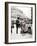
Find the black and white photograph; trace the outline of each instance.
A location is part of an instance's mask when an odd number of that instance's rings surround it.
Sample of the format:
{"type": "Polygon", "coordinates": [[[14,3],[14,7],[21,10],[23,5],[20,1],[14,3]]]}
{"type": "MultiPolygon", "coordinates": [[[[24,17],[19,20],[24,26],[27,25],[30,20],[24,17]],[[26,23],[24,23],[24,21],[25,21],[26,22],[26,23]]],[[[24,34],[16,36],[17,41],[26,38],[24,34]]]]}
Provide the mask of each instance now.
{"type": "Polygon", "coordinates": [[[9,3],[6,2],[6,9],[5,7],[6,11],[5,9],[6,13],[6,23],[7,21],[6,26],[7,31],[5,31],[5,41],[8,43],[17,43],[21,42],[19,43],[24,42],[35,42],[35,31],[36,33],[35,25],[35,21],[36,23],[35,18],[36,14],[35,13],[35,9],[36,11],[35,6],[37,4],[33,3],[32,4],[30,3],[31,4],[27,3],[18,3],[20,2],[16,3],[11,3],[13,2],[9,3]],[[7,38],[6,39],[6,37],[7,37],[7,38]]]}

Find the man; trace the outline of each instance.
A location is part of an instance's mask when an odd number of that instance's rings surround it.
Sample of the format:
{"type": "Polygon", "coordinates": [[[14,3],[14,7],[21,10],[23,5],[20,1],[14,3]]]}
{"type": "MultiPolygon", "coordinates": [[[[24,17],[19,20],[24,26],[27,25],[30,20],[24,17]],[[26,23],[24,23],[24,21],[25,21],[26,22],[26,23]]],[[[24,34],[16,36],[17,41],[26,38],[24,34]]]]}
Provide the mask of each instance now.
{"type": "Polygon", "coordinates": [[[19,23],[19,16],[16,21],[16,32],[18,35],[18,31],[19,23]]]}

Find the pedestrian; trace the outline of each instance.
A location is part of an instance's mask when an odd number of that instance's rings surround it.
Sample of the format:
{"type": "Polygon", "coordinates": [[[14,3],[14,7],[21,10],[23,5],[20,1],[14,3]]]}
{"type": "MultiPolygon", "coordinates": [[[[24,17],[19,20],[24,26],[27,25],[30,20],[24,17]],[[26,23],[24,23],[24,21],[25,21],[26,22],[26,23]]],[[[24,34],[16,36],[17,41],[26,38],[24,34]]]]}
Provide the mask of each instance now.
{"type": "Polygon", "coordinates": [[[17,17],[16,24],[16,32],[18,35],[18,31],[19,23],[19,17],[17,17]]]}

